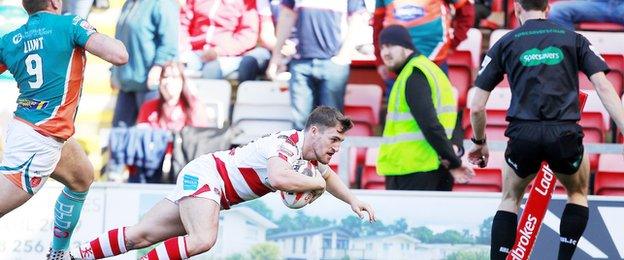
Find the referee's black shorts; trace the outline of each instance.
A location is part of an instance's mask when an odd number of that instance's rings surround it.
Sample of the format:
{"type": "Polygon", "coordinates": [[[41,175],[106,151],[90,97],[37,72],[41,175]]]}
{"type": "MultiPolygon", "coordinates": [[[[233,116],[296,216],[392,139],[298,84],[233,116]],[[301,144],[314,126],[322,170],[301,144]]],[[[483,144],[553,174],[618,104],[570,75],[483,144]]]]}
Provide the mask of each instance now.
{"type": "Polygon", "coordinates": [[[519,177],[524,178],[532,174],[537,173],[543,161],[546,161],[553,172],[570,175],[575,173],[580,167],[583,157],[584,148],[582,142],[584,135],[580,126],[575,122],[553,122],[523,121],[512,121],[506,131],[505,134],[509,139],[505,154],[505,161],[515,172],[519,177]]]}

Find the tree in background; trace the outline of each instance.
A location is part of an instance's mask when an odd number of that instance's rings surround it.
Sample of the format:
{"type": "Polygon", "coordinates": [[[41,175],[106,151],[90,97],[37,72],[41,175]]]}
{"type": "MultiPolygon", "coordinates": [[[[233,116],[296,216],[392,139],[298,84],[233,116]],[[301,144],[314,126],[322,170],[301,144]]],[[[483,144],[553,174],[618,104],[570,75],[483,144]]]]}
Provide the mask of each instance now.
{"type": "Polygon", "coordinates": [[[268,230],[267,235],[279,234],[280,233],[294,231],[304,230],[330,226],[336,223],[327,219],[322,218],[318,216],[311,217],[307,215],[301,211],[297,211],[295,216],[293,217],[287,214],[282,215],[276,222],[279,228],[268,230]]]}
{"type": "Polygon", "coordinates": [[[246,206],[252,209],[257,212],[257,213],[270,220],[273,221],[273,213],[272,211],[263,201],[259,200],[253,200],[246,202],[240,205],[245,206],[246,206]]]}
{"type": "Polygon", "coordinates": [[[415,238],[424,243],[431,243],[434,237],[434,235],[433,231],[426,227],[423,226],[415,228],[411,228],[407,235],[409,235],[415,238]]]}
{"type": "Polygon", "coordinates": [[[268,242],[263,242],[265,243],[260,243],[253,246],[249,251],[249,259],[256,260],[268,260],[281,259],[282,257],[279,246],[274,243],[268,242]]]}
{"type": "Polygon", "coordinates": [[[443,259],[447,260],[476,260],[489,259],[489,252],[484,250],[479,250],[481,251],[461,251],[450,254],[443,259]]]}
{"type": "Polygon", "coordinates": [[[236,254],[229,255],[229,256],[224,259],[226,260],[245,260],[245,256],[244,255],[240,253],[236,253],[236,254]]]}
{"type": "Polygon", "coordinates": [[[488,217],[490,218],[485,219],[480,226],[479,230],[479,234],[476,238],[476,243],[481,244],[489,245],[491,240],[491,233],[493,217],[488,217]]]}

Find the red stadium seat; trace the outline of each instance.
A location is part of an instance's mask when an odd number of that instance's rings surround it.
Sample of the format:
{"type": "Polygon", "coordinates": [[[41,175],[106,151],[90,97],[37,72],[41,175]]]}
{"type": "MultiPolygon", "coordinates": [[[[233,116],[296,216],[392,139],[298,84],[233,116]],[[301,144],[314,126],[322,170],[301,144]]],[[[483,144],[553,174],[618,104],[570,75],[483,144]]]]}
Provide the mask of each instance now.
{"type": "MultiPolygon", "coordinates": [[[[453,191],[467,191],[490,192],[502,192],[502,171],[504,164],[504,159],[503,152],[492,152],[489,157],[488,164],[485,168],[474,167],[475,173],[476,175],[469,183],[465,184],[455,183],[453,187],[453,191]]],[[[469,165],[468,160],[464,160],[464,165],[469,165]]]]}
{"type": "MultiPolygon", "coordinates": [[[[357,156],[357,150],[356,148],[352,148],[349,152],[348,172],[349,174],[349,183],[350,187],[358,187],[360,183],[357,183],[357,178],[356,174],[357,170],[357,162],[356,164],[357,156]]],[[[340,157],[336,155],[332,157],[328,165],[329,165],[332,170],[337,173],[339,173],[339,163],[340,157]]]]}
{"type": "Polygon", "coordinates": [[[458,95],[458,108],[463,108],[467,106],[467,94],[470,87],[472,83],[472,76],[471,69],[465,66],[449,65],[449,79],[452,85],[456,88],[458,95]]]}
{"type": "Polygon", "coordinates": [[[595,31],[624,31],[624,26],[616,23],[602,22],[582,22],[577,25],[578,30],[595,31]]]}
{"type": "MultiPolygon", "coordinates": [[[[482,46],[483,36],[480,30],[476,28],[470,28],[467,33],[467,38],[458,45],[455,52],[465,51],[469,51],[472,61],[470,65],[471,68],[475,68],[481,64],[481,54],[482,56],[481,50],[482,46]]],[[[450,57],[456,54],[452,53],[448,56],[450,57]]]]}
{"type": "Polygon", "coordinates": [[[360,106],[345,106],[344,109],[345,115],[351,118],[354,123],[354,127],[348,131],[348,134],[354,136],[373,136],[376,123],[374,117],[372,108],[367,106],[366,107],[360,106]]]}
{"type": "Polygon", "coordinates": [[[475,64],[473,64],[472,53],[468,50],[457,50],[450,53],[447,57],[447,61],[448,65],[463,66],[471,68],[475,68],[475,64]]]}
{"type": "Polygon", "coordinates": [[[362,175],[361,181],[361,185],[362,189],[374,189],[381,190],[385,189],[385,177],[381,176],[377,174],[376,166],[378,153],[378,148],[368,148],[366,152],[366,158],[362,175]]]}
{"type": "Polygon", "coordinates": [[[353,60],[350,66],[350,70],[348,82],[350,84],[375,84],[379,86],[384,86],[384,82],[379,75],[375,64],[375,59],[371,60],[353,60]]]}
{"type": "Polygon", "coordinates": [[[344,100],[345,110],[349,109],[349,113],[352,113],[353,120],[367,121],[376,126],[379,122],[379,117],[383,93],[380,86],[371,84],[348,84],[347,86],[344,100]],[[362,110],[365,107],[369,107],[370,111],[362,110]]]}
{"type": "Polygon", "coordinates": [[[624,73],[624,55],[620,54],[611,54],[601,53],[602,57],[604,58],[606,62],[612,70],[619,71],[620,73],[624,73]]]}
{"type": "MultiPolygon", "coordinates": [[[[488,140],[508,141],[506,140],[508,139],[504,134],[507,127],[508,126],[491,126],[487,125],[485,129],[485,132],[488,140]]],[[[464,138],[469,139],[473,137],[473,133],[471,125],[465,129],[464,138]]]]}
{"type": "Polygon", "coordinates": [[[621,154],[601,154],[598,170],[595,175],[594,186],[594,194],[599,195],[605,195],[624,196],[624,161],[621,154]]]}
{"type": "MultiPolygon", "coordinates": [[[[618,95],[622,93],[622,88],[623,84],[622,73],[619,71],[612,71],[606,75],[607,79],[611,82],[615,90],[618,95]]],[[[594,86],[593,85],[589,79],[584,73],[580,72],[579,73],[578,75],[579,79],[579,88],[581,89],[594,90],[594,86]]]]}

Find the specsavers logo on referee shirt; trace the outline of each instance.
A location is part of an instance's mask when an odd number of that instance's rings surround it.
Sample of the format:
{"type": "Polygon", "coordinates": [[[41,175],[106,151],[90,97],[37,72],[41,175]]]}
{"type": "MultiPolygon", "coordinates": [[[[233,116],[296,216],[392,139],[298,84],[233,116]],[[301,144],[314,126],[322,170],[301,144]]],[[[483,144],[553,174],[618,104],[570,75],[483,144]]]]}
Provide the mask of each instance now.
{"type": "Polygon", "coordinates": [[[534,48],[526,51],[520,55],[520,61],[523,65],[528,67],[542,65],[540,64],[550,65],[554,65],[558,64],[563,60],[564,56],[562,52],[559,48],[551,46],[541,50],[534,48]]]}

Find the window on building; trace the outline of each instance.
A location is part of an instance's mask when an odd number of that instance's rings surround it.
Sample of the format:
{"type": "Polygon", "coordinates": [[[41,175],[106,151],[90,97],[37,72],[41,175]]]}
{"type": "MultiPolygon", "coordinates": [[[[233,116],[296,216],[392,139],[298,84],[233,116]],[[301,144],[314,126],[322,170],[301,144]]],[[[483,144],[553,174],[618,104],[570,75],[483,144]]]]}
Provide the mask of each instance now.
{"type": "Polygon", "coordinates": [[[327,234],[323,234],[323,249],[331,249],[332,247],[332,234],[330,233],[325,233],[327,234]]]}
{"type": "Polygon", "coordinates": [[[373,248],[373,243],[369,242],[370,243],[366,243],[366,250],[372,250],[373,248]]]}
{"type": "Polygon", "coordinates": [[[348,244],[349,244],[347,239],[344,239],[340,238],[342,239],[337,239],[337,243],[336,248],[339,249],[344,249],[344,250],[348,249],[348,244]]]}
{"type": "Polygon", "coordinates": [[[302,249],[303,247],[303,253],[306,254],[307,252],[307,245],[308,239],[309,238],[305,237],[303,239],[303,244],[302,249]]]}
{"type": "Polygon", "coordinates": [[[391,244],[389,243],[383,243],[383,250],[385,251],[389,251],[389,250],[391,246],[391,244]]]}
{"type": "Polygon", "coordinates": [[[297,240],[296,236],[294,239],[293,237],[292,244],[292,253],[296,253],[296,248],[297,240]]]}
{"type": "Polygon", "coordinates": [[[258,240],[259,234],[259,229],[256,224],[250,221],[246,221],[246,233],[245,237],[247,240],[256,241],[258,240]]]}

